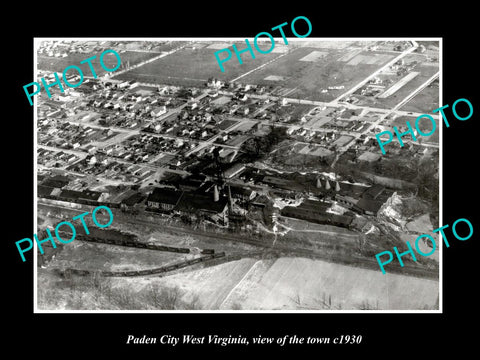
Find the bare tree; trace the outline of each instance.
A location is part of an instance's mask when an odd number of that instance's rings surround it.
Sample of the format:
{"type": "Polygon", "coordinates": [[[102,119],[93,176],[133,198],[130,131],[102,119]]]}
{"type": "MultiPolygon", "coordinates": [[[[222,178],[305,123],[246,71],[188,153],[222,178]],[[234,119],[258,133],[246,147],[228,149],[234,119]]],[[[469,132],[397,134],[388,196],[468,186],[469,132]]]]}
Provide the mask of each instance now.
{"type": "Polygon", "coordinates": [[[202,308],[198,294],[195,294],[192,299],[188,301],[183,301],[180,306],[182,310],[201,310],[202,308]]]}
{"type": "Polygon", "coordinates": [[[306,301],[302,301],[299,294],[297,292],[293,297],[289,298],[296,304],[298,308],[301,308],[311,310],[330,310],[341,309],[342,305],[340,304],[336,306],[333,304],[331,294],[327,294],[323,292],[321,297],[316,297],[307,303],[306,301]]]}
{"type": "Polygon", "coordinates": [[[364,301],[356,307],[360,310],[378,310],[379,308],[378,300],[377,299],[375,303],[370,303],[367,298],[366,300],[362,300],[364,301]]]}
{"type": "Polygon", "coordinates": [[[230,307],[231,310],[241,310],[243,309],[241,305],[242,304],[237,303],[239,302],[234,302],[230,307]]]}
{"type": "Polygon", "coordinates": [[[164,310],[177,310],[180,306],[180,292],[178,287],[170,288],[172,287],[159,289],[158,287],[152,285],[146,295],[146,302],[154,308],[164,310]]]}

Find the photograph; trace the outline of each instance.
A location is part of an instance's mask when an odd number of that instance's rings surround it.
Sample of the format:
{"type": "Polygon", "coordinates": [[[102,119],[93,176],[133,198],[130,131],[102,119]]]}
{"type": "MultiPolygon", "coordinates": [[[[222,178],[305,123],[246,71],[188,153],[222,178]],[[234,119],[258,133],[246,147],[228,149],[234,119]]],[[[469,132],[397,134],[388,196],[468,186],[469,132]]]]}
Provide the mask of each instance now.
{"type": "Polygon", "coordinates": [[[42,241],[36,252],[36,310],[41,311],[103,310],[112,311],[375,311],[414,310],[431,312],[440,310],[440,233],[415,240],[440,228],[439,139],[438,119],[425,117],[440,106],[441,39],[343,39],[301,38],[285,41],[264,36],[253,41],[234,39],[35,39],[37,81],[24,88],[28,99],[36,103],[36,235],[42,241]],[[409,244],[428,256],[403,255],[392,261],[393,247],[400,253],[407,251],[409,244]]]}

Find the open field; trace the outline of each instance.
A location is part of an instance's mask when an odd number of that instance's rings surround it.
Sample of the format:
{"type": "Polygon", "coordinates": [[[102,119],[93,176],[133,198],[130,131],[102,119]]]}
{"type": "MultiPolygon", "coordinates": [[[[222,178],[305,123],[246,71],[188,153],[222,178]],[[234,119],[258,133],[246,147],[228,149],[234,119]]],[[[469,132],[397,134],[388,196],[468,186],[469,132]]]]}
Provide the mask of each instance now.
{"type": "Polygon", "coordinates": [[[181,289],[184,302],[194,298],[198,299],[198,305],[201,310],[231,309],[254,310],[327,310],[348,309],[399,310],[430,309],[435,308],[438,296],[438,282],[400,275],[390,274],[383,275],[380,271],[376,271],[344,266],[319,260],[301,258],[283,257],[276,260],[257,260],[247,258],[197,270],[177,274],[161,278],[115,279],[115,286],[129,288],[139,294],[148,290],[150,286],[181,289]]]}
{"type": "MultiPolygon", "coordinates": [[[[433,237],[435,240],[435,245],[436,249],[434,253],[428,256],[427,258],[436,261],[438,264],[439,260],[440,252],[439,248],[442,244],[442,240],[440,240],[440,246],[439,245],[439,240],[440,234],[434,234],[433,237]]],[[[427,238],[424,238],[418,242],[418,247],[421,252],[428,254],[433,250],[431,241],[427,238]]],[[[408,241],[412,246],[415,246],[416,240],[419,235],[401,234],[400,236],[403,241],[408,241]]],[[[416,256],[421,257],[420,254],[416,256]]]]}
{"type": "MultiPolygon", "coordinates": [[[[140,82],[162,84],[193,86],[204,86],[209,77],[214,77],[223,81],[229,81],[281,55],[278,54],[255,54],[256,58],[252,59],[249,52],[241,54],[243,64],[240,64],[234,53],[230,43],[230,49],[232,52],[232,58],[223,64],[225,72],[222,72],[214,55],[216,50],[206,47],[200,49],[186,48],[180,50],[168,56],[164,57],[118,76],[115,78],[121,80],[136,80],[140,82]]],[[[240,51],[246,47],[246,43],[236,42],[237,47],[240,51]]],[[[221,53],[220,56],[223,59],[228,53],[221,53]]]]}
{"type": "Polygon", "coordinates": [[[416,232],[420,234],[429,234],[433,233],[433,227],[431,223],[430,218],[428,214],[424,214],[422,215],[417,217],[408,223],[406,224],[406,228],[410,231],[416,232]]]}
{"type": "MultiPolygon", "coordinates": [[[[433,117],[435,121],[436,127],[435,131],[432,135],[428,136],[420,136],[422,135],[417,136],[417,140],[422,142],[426,142],[438,144],[439,142],[439,130],[440,132],[439,126],[442,124],[439,124],[438,115],[434,113],[433,117]]],[[[406,121],[409,121],[413,129],[415,129],[415,125],[416,117],[399,116],[392,122],[392,126],[402,127],[406,127],[406,121]]],[[[430,120],[425,117],[418,121],[419,128],[423,133],[427,134],[431,132],[433,128],[430,120]]]]}
{"type": "MultiPolygon", "coordinates": [[[[392,108],[400,102],[428,80],[433,75],[438,72],[438,66],[417,65],[414,71],[419,73],[417,75],[389,96],[384,98],[378,97],[375,98],[370,96],[367,97],[359,95],[360,91],[356,91],[355,96],[361,100],[355,105],[364,106],[370,106],[389,109],[392,108]]],[[[438,88],[437,91],[436,98],[434,92],[425,94],[432,96],[431,100],[429,96],[426,99],[426,104],[431,104],[434,99],[438,99],[438,88]]],[[[439,106],[433,108],[425,106],[419,106],[417,109],[428,112],[439,106]]],[[[394,76],[394,81],[401,81],[405,76],[398,76],[394,76]]]]}
{"type": "Polygon", "coordinates": [[[306,114],[316,106],[312,105],[300,104],[291,103],[286,106],[280,107],[277,112],[278,115],[283,116],[289,116],[294,120],[300,120],[302,116],[306,115],[306,114]]]}
{"type": "MultiPolygon", "coordinates": [[[[153,41],[155,42],[151,42],[153,46],[154,45],[151,51],[156,52],[167,52],[173,50],[173,49],[188,43],[187,41],[163,41],[157,42],[159,41],[153,41]]],[[[141,44],[149,44],[149,42],[147,42],[141,41],[141,44]]],[[[127,45],[127,49],[128,51],[128,47],[127,45]]]]}
{"type": "Polygon", "coordinates": [[[385,54],[373,52],[362,52],[353,59],[361,55],[364,57],[357,59],[358,63],[351,64],[337,60],[349,52],[347,50],[335,48],[318,50],[318,48],[308,47],[298,47],[277,61],[241,79],[241,83],[249,83],[263,85],[269,85],[273,82],[264,79],[273,76],[284,78],[273,83],[284,88],[296,88],[295,92],[291,93],[289,97],[313,100],[329,101],[335,98],[352,87],[392,58],[393,54],[385,54]],[[320,92],[330,86],[340,86],[343,85],[345,89],[333,90],[324,93],[320,92]]]}
{"type": "Polygon", "coordinates": [[[421,91],[419,93],[403,106],[399,109],[405,111],[412,111],[419,112],[427,114],[432,114],[432,110],[433,110],[439,107],[439,97],[438,80],[436,80],[429,86],[428,86],[421,91]]]}
{"type": "Polygon", "coordinates": [[[329,150],[319,145],[310,144],[298,143],[300,144],[296,144],[292,150],[296,153],[301,154],[306,154],[314,156],[318,156],[323,157],[328,156],[332,154],[332,151],[329,150]]]}
{"type": "Polygon", "coordinates": [[[330,117],[315,117],[311,119],[306,123],[306,127],[312,128],[314,129],[318,129],[324,127],[322,126],[326,124],[331,121],[332,121],[332,118],[330,117]]]}
{"type": "Polygon", "coordinates": [[[435,304],[438,294],[438,282],[429,280],[422,280],[405,276],[388,274],[384,275],[379,271],[365,270],[321,261],[298,258],[280,258],[275,263],[263,276],[260,282],[251,287],[249,295],[243,305],[244,309],[274,309],[286,304],[285,308],[299,308],[294,299],[298,298],[301,307],[322,309],[326,309],[318,300],[323,298],[324,294],[331,299],[331,308],[352,309],[359,309],[365,302],[381,309],[422,309],[425,305],[430,306],[435,304]]]}
{"type": "Polygon", "coordinates": [[[302,41],[294,42],[295,46],[302,47],[307,47],[327,49],[343,49],[348,48],[349,52],[352,48],[359,47],[363,47],[367,45],[367,43],[373,43],[370,41],[348,41],[344,40],[340,41],[336,40],[329,40],[325,39],[319,40],[311,40],[305,37],[302,41]]]}
{"type": "Polygon", "coordinates": [[[355,243],[360,238],[359,233],[350,230],[346,228],[331,225],[314,223],[299,219],[281,216],[278,221],[280,225],[279,228],[282,232],[285,229],[290,229],[287,234],[278,238],[277,241],[280,244],[291,244],[292,242],[296,242],[311,245],[313,249],[317,249],[317,245],[322,245],[345,244],[350,245],[355,243]]]}
{"type": "Polygon", "coordinates": [[[402,87],[404,86],[410,81],[416,77],[419,73],[419,72],[412,71],[402,78],[392,86],[387,89],[377,97],[382,98],[386,98],[392,95],[396,92],[402,87]]]}
{"type": "MultiPolygon", "coordinates": [[[[75,65],[82,69],[84,76],[93,76],[89,67],[88,63],[80,64],[80,62],[95,55],[97,57],[91,61],[97,75],[100,76],[107,72],[100,66],[100,56],[102,52],[93,52],[88,54],[73,53],[64,58],[49,57],[40,55],[37,57],[39,70],[55,71],[61,73],[62,73],[65,68],[70,65],[75,65]]],[[[121,59],[121,64],[126,64],[128,60],[131,66],[159,55],[155,53],[127,51],[119,54],[121,59]]],[[[109,53],[104,56],[105,67],[112,68],[117,64],[117,59],[113,54],[109,53]]],[[[71,70],[67,74],[76,74],[76,71],[71,70]]]]}
{"type": "Polygon", "coordinates": [[[54,259],[49,263],[49,267],[56,267],[63,268],[68,267],[78,269],[113,271],[142,270],[167,265],[184,260],[192,259],[196,255],[190,254],[182,254],[178,253],[157,251],[105,244],[86,242],[76,240],[71,243],[64,246],[62,251],[58,252],[54,259]]]}

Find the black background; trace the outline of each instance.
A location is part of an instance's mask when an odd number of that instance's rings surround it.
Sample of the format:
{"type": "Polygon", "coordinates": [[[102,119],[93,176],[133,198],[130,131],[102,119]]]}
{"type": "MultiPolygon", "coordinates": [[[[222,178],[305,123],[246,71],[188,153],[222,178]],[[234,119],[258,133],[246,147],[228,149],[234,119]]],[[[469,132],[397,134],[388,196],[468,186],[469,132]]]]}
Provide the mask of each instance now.
{"type": "Polygon", "coordinates": [[[6,164],[3,173],[3,227],[5,231],[2,242],[4,279],[8,282],[3,286],[5,344],[19,355],[31,349],[37,357],[57,358],[74,355],[91,356],[120,354],[137,356],[147,352],[159,358],[175,355],[188,351],[194,354],[209,353],[282,352],[295,355],[310,351],[315,356],[343,354],[364,355],[387,357],[397,353],[405,356],[436,355],[449,348],[466,352],[474,347],[478,326],[472,317],[476,312],[477,272],[475,268],[480,230],[477,212],[473,210],[478,200],[477,124],[480,107],[478,92],[473,90],[478,82],[478,47],[476,33],[478,22],[474,17],[475,10],[458,2],[445,8],[439,4],[423,9],[417,4],[399,2],[376,5],[371,2],[353,5],[341,1],[327,6],[321,2],[311,5],[293,3],[265,5],[263,9],[243,3],[181,3],[176,10],[159,3],[138,5],[114,3],[107,6],[91,3],[77,4],[69,8],[51,3],[4,13],[5,20],[14,20],[2,24],[4,37],[3,72],[6,76],[3,86],[3,159],[6,164]],[[26,98],[22,86],[33,81],[33,37],[150,37],[221,37],[232,36],[249,38],[300,15],[308,17],[314,29],[309,37],[443,37],[443,104],[451,104],[459,98],[468,98],[475,108],[472,118],[463,122],[452,119],[449,128],[443,128],[443,224],[451,224],[459,218],[467,218],[474,224],[474,235],[467,241],[450,240],[451,248],[444,249],[443,284],[444,313],[437,314],[206,314],[33,314],[33,259],[31,255],[22,263],[14,242],[33,235],[33,110],[26,98]],[[285,335],[333,337],[343,335],[363,335],[361,345],[271,346],[197,346],[124,345],[128,334],[152,336],[194,334],[202,337],[209,334],[275,337],[285,335]]]}

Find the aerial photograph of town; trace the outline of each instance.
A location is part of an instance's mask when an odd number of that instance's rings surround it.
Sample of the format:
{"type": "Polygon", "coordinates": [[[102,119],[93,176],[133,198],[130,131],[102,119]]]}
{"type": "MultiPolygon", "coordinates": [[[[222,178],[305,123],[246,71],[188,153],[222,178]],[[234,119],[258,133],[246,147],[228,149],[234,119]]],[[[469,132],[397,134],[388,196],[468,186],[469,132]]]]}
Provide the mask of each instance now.
{"type": "MultiPolygon", "coordinates": [[[[44,242],[36,254],[36,309],[43,311],[231,311],[387,311],[406,310],[439,311],[441,262],[438,249],[430,256],[403,256],[403,265],[394,260],[381,270],[375,255],[395,247],[404,253],[417,237],[441,226],[439,210],[440,130],[428,136],[403,136],[403,147],[396,140],[381,149],[375,135],[383,131],[408,131],[408,123],[440,106],[441,43],[438,39],[291,38],[286,45],[279,39],[270,53],[241,53],[242,63],[234,55],[220,67],[214,52],[227,48],[245,49],[244,38],[35,39],[36,81],[51,83],[70,65],[82,69],[83,79],[72,69],[66,79],[77,87],[53,86],[35,97],[36,129],[36,235],[43,240],[63,221],[75,224],[74,242],[44,242]],[[114,217],[108,227],[99,227],[90,215],[71,220],[100,206],[108,207],[114,217]],[[110,71],[118,60],[110,53],[99,59],[105,50],[114,50],[122,59],[116,71],[110,71]],[[92,63],[81,62],[96,55],[92,63]]],[[[101,209],[95,214],[99,224],[108,223],[108,213],[101,209]]],[[[66,239],[72,238],[72,229],[62,225],[59,235],[66,239]]],[[[419,125],[428,132],[432,125],[427,119],[419,125]]],[[[420,247],[428,254],[431,243],[421,242],[420,247]]],[[[269,40],[259,41],[260,47],[269,48],[269,40]]]]}

